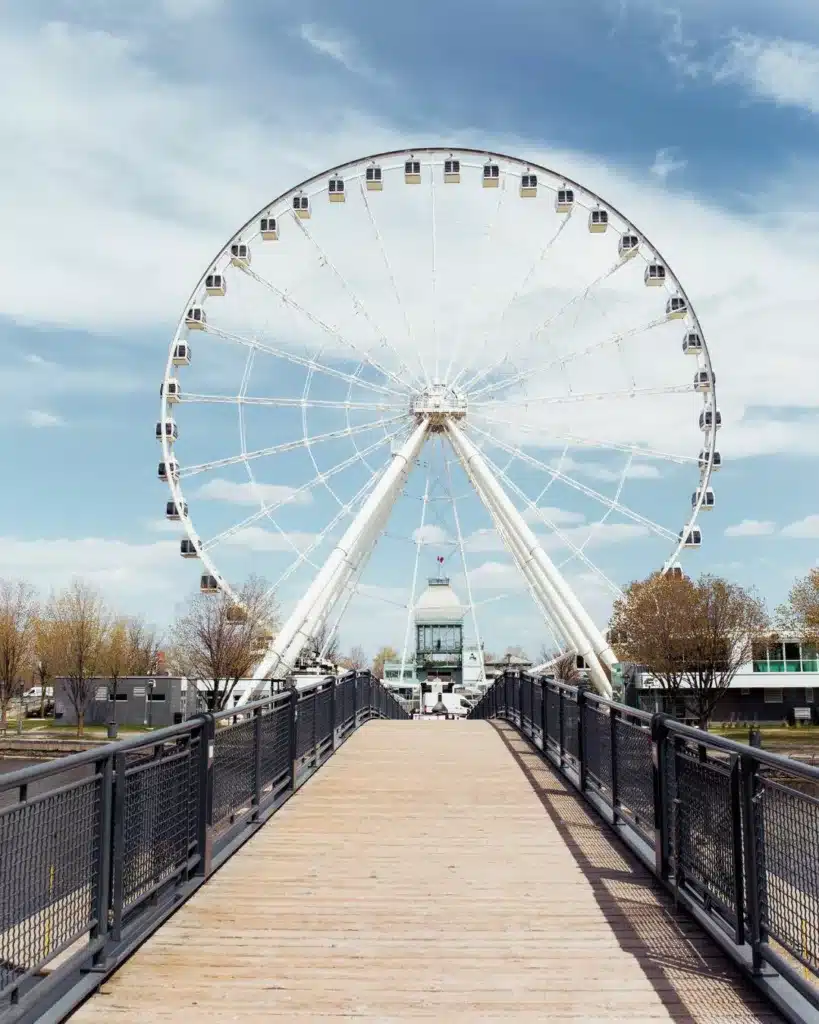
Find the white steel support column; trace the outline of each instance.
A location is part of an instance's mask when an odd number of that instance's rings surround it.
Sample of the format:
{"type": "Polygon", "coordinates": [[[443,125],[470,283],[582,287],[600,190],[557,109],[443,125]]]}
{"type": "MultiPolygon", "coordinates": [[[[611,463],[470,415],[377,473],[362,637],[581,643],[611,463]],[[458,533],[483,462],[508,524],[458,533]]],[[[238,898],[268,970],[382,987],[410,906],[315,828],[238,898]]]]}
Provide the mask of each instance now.
{"type": "Polygon", "coordinates": [[[283,656],[296,650],[296,658],[308,637],[301,633],[301,646],[292,642],[309,617],[316,613],[318,619],[337,594],[335,584],[345,573],[344,566],[355,566],[362,544],[366,547],[373,521],[379,522],[388,513],[402,489],[414,460],[418,457],[428,432],[429,422],[426,417],[415,428],[401,450],[393,455],[392,461],[308,589],[282,627],[267,653],[254,672],[254,678],[261,679],[288,669],[283,656]]]}
{"type": "Polygon", "coordinates": [[[590,673],[599,691],[606,696],[611,696],[611,683],[600,663],[610,668],[618,662],[610,647],[560,573],[540,546],[535,536],[486,465],[480,452],[453,421],[449,418],[446,428],[454,449],[465,467],[469,467],[481,486],[484,496],[489,498],[507,529],[526,552],[527,558],[537,565],[546,594],[551,590],[554,595],[554,607],[559,619],[570,632],[576,634],[571,638],[581,653],[591,650],[590,673]]]}

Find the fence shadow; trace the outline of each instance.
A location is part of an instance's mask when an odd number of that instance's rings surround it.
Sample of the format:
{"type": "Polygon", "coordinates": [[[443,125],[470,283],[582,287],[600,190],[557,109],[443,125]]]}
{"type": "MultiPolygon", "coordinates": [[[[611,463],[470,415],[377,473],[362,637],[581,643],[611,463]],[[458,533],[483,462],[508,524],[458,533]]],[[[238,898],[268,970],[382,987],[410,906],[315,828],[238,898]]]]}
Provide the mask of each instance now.
{"type": "Polygon", "coordinates": [[[494,719],[491,723],[523,773],[589,885],[603,915],[623,950],[635,958],[674,1022],[778,1022],[783,1018],[763,999],[683,910],[675,910],[672,900],[655,879],[539,751],[511,725],[494,719]]]}

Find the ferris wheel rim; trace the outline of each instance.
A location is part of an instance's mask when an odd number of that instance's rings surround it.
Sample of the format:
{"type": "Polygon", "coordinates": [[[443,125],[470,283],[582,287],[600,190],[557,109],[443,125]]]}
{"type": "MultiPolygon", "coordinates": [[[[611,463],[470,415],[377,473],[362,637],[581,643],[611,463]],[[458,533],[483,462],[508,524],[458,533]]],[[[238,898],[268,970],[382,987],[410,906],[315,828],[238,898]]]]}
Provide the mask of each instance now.
{"type": "MultiPolygon", "coordinates": [[[[700,513],[712,475],[716,445],[717,392],[709,346],[695,307],[682,282],[660,250],[646,233],[635,227],[634,221],[601,195],[579,181],[540,162],[489,149],[455,145],[447,146],[420,145],[378,152],[335,164],[302,180],[263,205],[236,231],[232,233],[208,263],[191,292],[178,320],[170,345],[164,380],[171,378],[174,372],[173,355],[175,346],[181,339],[185,324],[185,313],[200,297],[206,276],[218,265],[233,243],[247,233],[261,217],[294,195],[322,182],[325,186],[314,191],[316,195],[327,190],[326,180],[333,175],[342,175],[346,169],[359,168],[357,178],[361,179],[368,164],[393,159],[405,161],[407,157],[430,157],[429,166],[448,156],[464,154],[479,161],[476,166],[491,160],[503,161],[507,166],[503,173],[515,176],[514,168],[525,168],[564,184],[605,209],[634,231],[656,259],[664,265],[678,295],[684,300],[691,329],[696,330],[701,339],[700,358],[710,376],[710,387],[704,406],[711,405],[715,418],[710,430],[704,432],[702,452],[708,456],[698,487],[698,496],[674,549],[663,565],[664,571],[675,563],[700,513]]],[[[181,517],[182,526],[189,539],[198,546],[200,562],[217,581],[219,586],[235,601],[238,597],[201,542],[191,517],[186,514],[181,517]]],[[[181,510],[186,505],[180,481],[170,474],[167,480],[172,498],[181,510]]],[[[161,442],[162,455],[167,466],[175,459],[172,443],[163,431],[161,442]]],[[[173,417],[167,394],[163,392],[160,411],[161,423],[173,417]]],[[[309,388],[313,373],[311,369],[304,387],[309,388]]],[[[357,378],[364,361],[358,364],[354,374],[357,378]]],[[[562,462],[570,445],[563,447],[562,462]]],[[[552,476],[547,486],[551,486],[557,477],[552,476]]],[[[347,393],[354,387],[351,379],[347,393]]],[[[611,514],[611,506],[603,518],[611,514]]],[[[355,440],[356,451],[361,455],[355,440]]],[[[409,394],[414,390],[408,385],[409,394]]]]}

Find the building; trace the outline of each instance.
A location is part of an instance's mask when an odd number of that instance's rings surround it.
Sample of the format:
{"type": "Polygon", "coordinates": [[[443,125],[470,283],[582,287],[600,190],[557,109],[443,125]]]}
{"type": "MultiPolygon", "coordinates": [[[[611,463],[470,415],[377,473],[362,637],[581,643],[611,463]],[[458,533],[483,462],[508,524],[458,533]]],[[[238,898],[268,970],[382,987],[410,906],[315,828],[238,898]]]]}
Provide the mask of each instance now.
{"type": "MultiPolygon", "coordinates": [[[[778,638],[770,641],[760,641],[753,644],[752,661],[742,666],[735,676],[727,693],[718,703],[712,715],[712,721],[745,723],[790,721],[808,716],[819,725],[819,658],[815,649],[790,638],[778,638]]],[[[671,708],[663,697],[661,685],[644,671],[640,674],[638,686],[640,706],[649,711],[667,710],[681,718],[685,710],[681,707],[671,708]]]]}
{"type": "MultiPolygon", "coordinates": [[[[115,720],[119,726],[165,727],[182,721],[197,711],[196,689],[180,677],[157,676],[153,677],[125,677],[118,680],[115,720]]],[[[86,706],[84,721],[86,725],[107,725],[113,716],[109,679],[98,677],[88,681],[90,698],[86,706]]],[[[77,716],[69,695],[66,678],[57,678],[55,682],[55,720],[67,725],[77,726],[77,716]]]]}

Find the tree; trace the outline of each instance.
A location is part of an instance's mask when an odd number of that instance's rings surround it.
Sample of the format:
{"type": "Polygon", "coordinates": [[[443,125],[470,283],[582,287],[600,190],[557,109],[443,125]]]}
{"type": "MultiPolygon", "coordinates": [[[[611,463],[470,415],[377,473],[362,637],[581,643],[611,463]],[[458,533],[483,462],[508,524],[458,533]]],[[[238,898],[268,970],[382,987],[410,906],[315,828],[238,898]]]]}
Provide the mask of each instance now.
{"type": "Polygon", "coordinates": [[[687,710],[697,718],[701,728],[706,728],[714,707],[727,691],[738,669],[750,660],[753,641],[767,630],[768,618],[763,603],[756,593],[717,577],[703,576],[696,583],[686,577],[656,573],[644,580],[630,584],[623,597],[615,603],[610,626],[610,640],[619,659],[639,664],[657,680],[667,697],[684,699],[687,710]]]}
{"type": "Polygon", "coordinates": [[[60,653],[59,627],[54,616],[54,602],[52,598],[38,617],[35,624],[34,674],[40,687],[41,701],[40,713],[41,718],[45,718],[46,692],[49,684],[60,671],[59,661],[60,653]]]}
{"type": "Polygon", "coordinates": [[[390,661],[396,661],[399,657],[398,652],[390,646],[383,646],[376,654],[372,664],[372,671],[374,676],[380,679],[383,678],[384,666],[385,662],[390,661]]]}
{"type": "Polygon", "coordinates": [[[369,667],[369,660],[363,648],[359,646],[354,646],[348,655],[339,660],[339,664],[348,670],[363,671],[369,667]]]}
{"type": "Polygon", "coordinates": [[[112,623],[106,637],[101,653],[101,671],[107,679],[109,699],[112,703],[110,725],[116,727],[116,709],[119,680],[125,676],[146,676],[154,673],[157,664],[158,646],[153,632],[147,629],[141,619],[119,618],[112,623]]]}
{"type": "Polygon", "coordinates": [[[780,632],[797,637],[806,646],[815,648],[819,647],[819,569],[814,568],[810,570],[806,576],[796,581],[790,591],[787,603],[778,607],[776,612],[777,626],[780,632]]]}
{"type": "Polygon", "coordinates": [[[58,662],[60,670],[64,673],[66,694],[77,718],[77,736],[83,736],[86,712],[93,694],[93,681],[101,666],[103,653],[109,630],[109,617],[100,594],[86,582],[76,580],[52,603],[52,612],[58,645],[58,662]]]}
{"type": "Polygon", "coordinates": [[[577,654],[573,651],[567,651],[556,657],[553,663],[552,669],[556,680],[569,685],[576,685],[580,680],[580,672],[577,666],[577,654]]]}
{"type": "Polygon", "coordinates": [[[197,594],[189,601],[187,609],[173,627],[169,660],[179,672],[192,680],[201,680],[206,690],[208,707],[214,711],[224,710],[239,680],[248,678],[272,639],[278,624],[278,614],[275,600],[268,592],[267,582],[252,576],[237,592],[238,603],[234,603],[227,594],[209,595],[197,594]]]}
{"type": "Polygon", "coordinates": [[[160,646],[160,641],[155,631],[146,625],[140,617],[132,617],[126,620],[127,644],[129,655],[129,663],[128,674],[136,676],[149,676],[157,674],[159,670],[160,646]]]}
{"type": "Polygon", "coordinates": [[[0,580],[0,728],[5,733],[8,722],[8,709],[13,699],[23,695],[25,674],[33,668],[37,615],[38,611],[34,589],[25,582],[0,580]]]}
{"type": "Polygon", "coordinates": [[[337,630],[333,632],[331,637],[331,626],[325,621],[313,634],[303,648],[301,657],[304,661],[314,664],[321,660],[325,660],[335,664],[339,657],[339,646],[337,630]]]}

